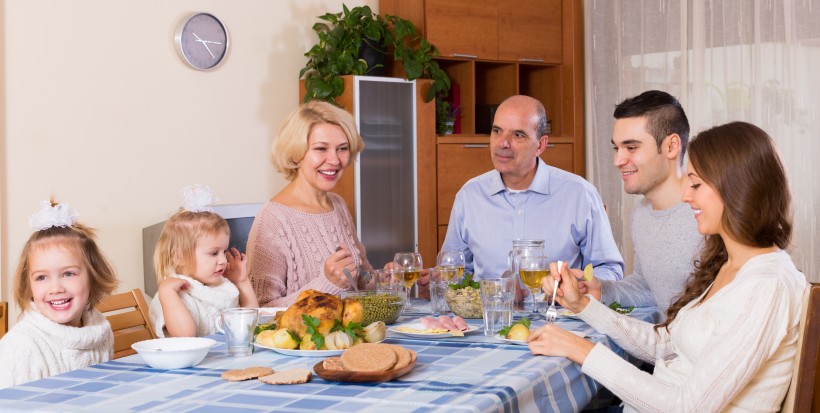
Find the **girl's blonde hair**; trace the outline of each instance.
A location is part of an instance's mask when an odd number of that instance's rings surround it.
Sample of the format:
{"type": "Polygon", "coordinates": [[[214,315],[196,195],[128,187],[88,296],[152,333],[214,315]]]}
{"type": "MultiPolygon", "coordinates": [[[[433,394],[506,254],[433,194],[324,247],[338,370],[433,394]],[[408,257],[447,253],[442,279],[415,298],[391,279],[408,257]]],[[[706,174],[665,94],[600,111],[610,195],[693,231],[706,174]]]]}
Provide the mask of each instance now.
{"type": "Polygon", "coordinates": [[[230,234],[230,229],[226,220],[216,213],[208,211],[193,212],[185,210],[180,210],[171,217],[165,224],[156,246],[154,254],[154,265],[158,283],[175,274],[192,274],[196,268],[195,250],[199,239],[202,235],[230,234]]]}
{"type": "Polygon", "coordinates": [[[30,265],[32,255],[47,248],[62,247],[75,252],[81,257],[89,275],[89,295],[88,304],[89,308],[96,307],[105,297],[109,295],[117,288],[119,281],[113,268],[96,243],[93,229],[77,223],[67,227],[52,227],[34,232],[24,246],[14,276],[14,289],[15,301],[23,312],[29,308],[33,297],[29,274],[31,270],[30,265]]]}
{"type": "Polygon", "coordinates": [[[271,161],[277,171],[284,174],[286,179],[290,181],[294,180],[298,174],[299,163],[304,157],[308,149],[308,139],[313,126],[320,124],[331,124],[340,126],[347,139],[352,163],[356,157],[364,148],[364,143],[356,128],[352,115],[344,110],[326,102],[313,100],[301,105],[289,114],[283,123],[271,146],[271,161]]]}

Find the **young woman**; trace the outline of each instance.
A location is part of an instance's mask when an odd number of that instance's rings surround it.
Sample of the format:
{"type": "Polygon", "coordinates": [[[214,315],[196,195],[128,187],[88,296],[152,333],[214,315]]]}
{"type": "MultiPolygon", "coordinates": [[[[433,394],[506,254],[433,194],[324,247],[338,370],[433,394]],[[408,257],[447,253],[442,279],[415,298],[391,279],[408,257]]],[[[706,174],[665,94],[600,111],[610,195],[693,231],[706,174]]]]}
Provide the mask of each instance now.
{"type": "MultiPolygon", "coordinates": [[[[789,386],[796,350],[803,291],[807,285],[804,275],[797,270],[786,251],[792,235],[791,198],[784,169],[771,138],[760,128],[744,122],[734,122],[707,130],[691,142],[688,169],[690,184],[683,200],[691,205],[700,232],[705,236],[705,248],[683,293],[667,311],[667,321],[656,326],[618,314],[597,301],[579,293],[575,277],[564,267],[556,277],[561,283],[558,293],[558,301],[600,332],[605,333],[630,354],[656,365],[652,376],[641,371],[602,345],[592,343],[551,325],[535,330],[528,339],[533,354],[564,356],[582,365],[582,371],[609,389],[625,402],[624,411],[700,412],[737,411],[775,412],[779,410],[789,386]]],[[[552,274],[559,270],[552,264],[552,274]]]]}

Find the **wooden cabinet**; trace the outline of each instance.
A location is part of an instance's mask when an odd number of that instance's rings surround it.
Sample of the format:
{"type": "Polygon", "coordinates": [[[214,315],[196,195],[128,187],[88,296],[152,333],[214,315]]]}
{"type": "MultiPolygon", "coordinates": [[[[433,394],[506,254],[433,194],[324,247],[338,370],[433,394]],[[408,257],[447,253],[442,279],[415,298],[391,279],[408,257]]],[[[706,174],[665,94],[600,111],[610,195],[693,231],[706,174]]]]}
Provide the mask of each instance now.
{"type": "Polygon", "coordinates": [[[562,7],[561,0],[498,0],[498,60],[504,60],[524,62],[553,63],[562,63],[562,7]]]}
{"type": "MultiPolygon", "coordinates": [[[[585,176],[583,58],[583,0],[379,0],[379,13],[395,15],[412,21],[429,41],[439,48],[441,57],[436,60],[459,88],[461,134],[438,136],[436,148],[435,180],[419,183],[436,189],[435,221],[438,225],[436,233],[439,246],[446,230],[453,198],[458,189],[470,178],[493,168],[487,149],[474,146],[489,144],[489,132],[477,133],[476,125],[491,123],[492,119],[478,119],[484,112],[475,108],[499,104],[508,97],[518,94],[531,96],[544,104],[551,127],[549,134],[549,147],[542,156],[548,164],[585,176]]],[[[388,70],[396,76],[403,76],[400,66],[388,64],[388,70]]]]}
{"type": "Polygon", "coordinates": [[[499,46],[497,8],[497,0],[425,0],[424,5],[425,24],[423,28],[425,38],[437,47],[442,56],[466,57],[490,59],[497,59],[499,52],[499,46]]]}

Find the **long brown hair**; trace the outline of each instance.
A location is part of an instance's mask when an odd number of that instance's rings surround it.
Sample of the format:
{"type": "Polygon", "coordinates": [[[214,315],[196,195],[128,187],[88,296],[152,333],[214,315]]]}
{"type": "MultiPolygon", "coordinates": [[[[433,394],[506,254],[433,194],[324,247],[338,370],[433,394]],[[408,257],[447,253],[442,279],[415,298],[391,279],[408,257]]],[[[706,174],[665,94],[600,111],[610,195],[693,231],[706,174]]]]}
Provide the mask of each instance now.
{"type": "MultiPolygon", "coordinates": [[[[786,250],[790,245],[792,233],[791,195],[784,167],[772,140],[766,132],[754,125],[744,122],[733,122],[701,132],[689,145],[689,155],[692,166],[703,180],[718,192],[724,204],[724,209],[721,223],[730,238],[745,245],[761,248],[775,246],[786,250]]],[[[700,296],[711,285],[728,256],[723,239],[718,235],[707,235],[701,257],[695,261],[695,270],[687,281],[684,292],[668,309],[666,321],[655,328],[669,327],[682,307],[700,296]]]]}

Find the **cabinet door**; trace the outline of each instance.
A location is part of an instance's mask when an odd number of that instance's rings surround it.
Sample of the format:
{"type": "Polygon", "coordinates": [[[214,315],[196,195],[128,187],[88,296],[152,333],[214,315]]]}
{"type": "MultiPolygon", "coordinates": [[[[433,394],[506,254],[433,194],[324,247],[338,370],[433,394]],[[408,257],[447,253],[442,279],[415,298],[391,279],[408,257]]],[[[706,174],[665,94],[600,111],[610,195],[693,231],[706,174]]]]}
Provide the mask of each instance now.
{"type": "Polygon", "coordinates": [[[486,59],[498,59],[498,37],[497,0],[426,0],[425,5],[425,27],[426,39],[437,47],[441,56],[456,56],[486,59]]]}
{"type": "Polygon", "coordinates": [[[470,179],[493,169],[492,161],[488,144],[439,144],[437,154],[438,217],[438,225],[448,225],[451,211],[455,196],[459,189],[470,179]]]}
{"type": "Polygon", "coordinates": [[[506,60],[532,62],[562,63],[562,13],[561,0],[498,0],[498,9],[503,12],[498,14],[498,36],[499,60],[506,60]]]}

